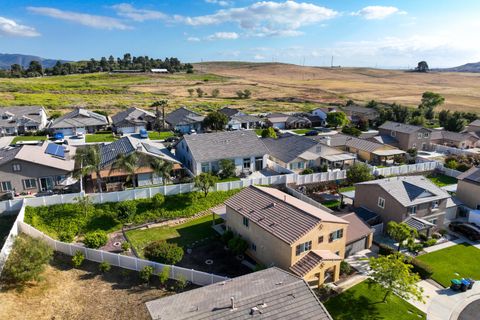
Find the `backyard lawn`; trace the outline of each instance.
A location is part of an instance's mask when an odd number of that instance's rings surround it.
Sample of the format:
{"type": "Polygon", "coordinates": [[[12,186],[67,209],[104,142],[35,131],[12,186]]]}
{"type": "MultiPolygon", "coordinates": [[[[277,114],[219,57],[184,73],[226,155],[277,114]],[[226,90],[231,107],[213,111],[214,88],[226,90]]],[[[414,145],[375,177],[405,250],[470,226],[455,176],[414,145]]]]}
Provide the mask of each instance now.
{"type": "Polygon", "coordinates": [[[112,142],[116,140],[112,133],[98,133],[94,134],[87,134],[85,139],[86,141],[86,143],[91,143],[108,142],[112,142]]]}
{"type": "Polygon", "coordinates": [[[430,253],[418,256],[417,259],[429,265],[433,270],[432,278],[445,287],[450,287],[450,280],[456,278],[467,278],[480,279],[480,270],[479,266],[480,262],[480,249],[465,243],[430,253]]]}
{"type": "MultiPolygon", "coordinates": [[[[186,223],[170,227],[166,226],[141,230],[140,229],[127,231],[127,235],[132,244],[137,250],[137,252],[143,256],[143,250],[150,242],[161,240],[166,240],[169,242],[176,243],[183,248],[191,246],[195,242],[207,238],[213,238],[216,234],[212,227],[212,215],[208,214],[208,215],[190,221],[186,223]]],[[[219,216],[215,216],[216,220],[216,223],[220,223],[222,220],[219,216]]]]}
{"type": "Polygon", "coordinates": [[[342,192],[355,191],[355,186],[349,186],[345,187],[339,188],[339,192],[342,192]]]}
{"type": "Polygon", "coordinates": [[[264,129],[260,129],[262,128],[258,129],[255,129],[256,134],[259,136],[261,136],[264,129]]]}
{"type": "Polygon", "coordinates": [[[293,130],[291,131],[299,135],[304,135],[308,132],[313,130],[311,129],[295,129],[297,130],[293,130]]]}
{"type": "Polygon", "coordinates": [[[45,136],[17,136],[12,140],[11,144],[14,144],[20,141],[43,141],[47,139],[47,137],[45,136]]]}
{"type": "Polygon", "coordinates": [[[335,209],[339,207],[342,201],[334,199],[332,200],[328,200],[321,203],[324,206],[331,209],[335,209]]]}
{"type": "Polygon", "coordinates": [[[409,303],[395,295],[390,294],[385,303],[382,302],[385,292],[383,288],[375,284],[370,285],[367,280],[328,300],[324,305],[335,320],[395,320],[426,319],[425,314],[409,303]]]}
{"type": "Polygon", "coordinates": [[[426,177],[429,179],[435,184],[439,187],[443,187],[449,185],[455,184],[457,183],[457,179],[456,178],[441,174],[437,174],[433,175],[430,175],[426,177]]]}
{"type": "Polygon", "coordinates": [[[148,134],[149,139],[152,140],[164,140],[170,137],[174,136],[174,133],[170,131],[162,132],[153,131],[149,131],[148,134]]]}

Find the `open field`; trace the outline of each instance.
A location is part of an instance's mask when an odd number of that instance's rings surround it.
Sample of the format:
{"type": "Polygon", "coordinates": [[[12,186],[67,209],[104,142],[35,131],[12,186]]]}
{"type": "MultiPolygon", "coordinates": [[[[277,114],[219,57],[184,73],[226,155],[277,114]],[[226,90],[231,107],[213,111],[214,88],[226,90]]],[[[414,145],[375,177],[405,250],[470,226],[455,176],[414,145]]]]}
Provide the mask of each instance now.
{"type": "Polygon", "coordinates": [[[132,106],[147,108],[156,100],[168,99],[170,103],[168,110],[184,105],[205,112],[229,105],[254,113],[272,111],[308,111],[319,105],[330,103],[344,102],[349,99],[361,102],[373,99],[385,102],[396,102],[412,106],[418,105],[422,93],[428,90],[440,93],[446,97],[445,108],[464,111],[477,111],[480,94],[480,74],[466,73],[433,73],[423,74],[400,71],[359,68],[334,68],[304,67],[293,65],[272,63],[210,62],[195,65],[195,74],[154,75],[150,74],[109,74],[105,73],[22,79],[0,79],[0,105],[43,105],[49,110],[67,111],[73,106],[83,106],[107,111],[111,114],[119,110],[132,106]],[[237,99],[236,91],[248,89],[253,93],[251,99],[237,99]],[[207,95],[199,99],[194,91],[191,97],[188,90],[201,88],[207,95]],[[220,89],[220,96],[215,98],[210,95],[213,89],[220,89]]]}

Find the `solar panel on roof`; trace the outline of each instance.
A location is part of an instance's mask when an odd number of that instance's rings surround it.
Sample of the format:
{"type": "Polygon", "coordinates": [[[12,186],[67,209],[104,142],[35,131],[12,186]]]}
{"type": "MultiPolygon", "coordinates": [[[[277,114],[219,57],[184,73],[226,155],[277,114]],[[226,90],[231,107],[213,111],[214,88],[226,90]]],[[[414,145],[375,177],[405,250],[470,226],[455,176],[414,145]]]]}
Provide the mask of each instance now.
{"type": "Polygon", "coordinates": [[[45,153],[53,155],[55,155],[55,153],[57,149],[58,145],[53,143],[50,143],[47,147],[45,151],[45,153]]]}
{"type": "Polygon", "coordinates": [[[65,156],[65,150],[64,146],[55,144],[56,143],[50,143],[47,147],[45,151],[46,154],[49,154],[58,157],[64,158],[65,156]]]}

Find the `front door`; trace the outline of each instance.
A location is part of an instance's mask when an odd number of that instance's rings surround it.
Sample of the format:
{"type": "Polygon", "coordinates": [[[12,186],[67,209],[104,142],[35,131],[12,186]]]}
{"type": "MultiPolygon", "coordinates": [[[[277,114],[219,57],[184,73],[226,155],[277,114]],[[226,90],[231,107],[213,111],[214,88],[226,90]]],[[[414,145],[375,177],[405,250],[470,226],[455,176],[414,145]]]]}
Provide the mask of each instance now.
{"type": "Polygon", "coordinates": [[[255,158],[255,171],[261,171],[263,168],[263,158],[261,157],[257,158],[255,158]]]}
{"type": "Polygon", "coordinates": [[[40,183],[41,191],[52,190],[54,186],[53,179],[50,177],[43,177],[45,178],[40,178],[40,183]]]}

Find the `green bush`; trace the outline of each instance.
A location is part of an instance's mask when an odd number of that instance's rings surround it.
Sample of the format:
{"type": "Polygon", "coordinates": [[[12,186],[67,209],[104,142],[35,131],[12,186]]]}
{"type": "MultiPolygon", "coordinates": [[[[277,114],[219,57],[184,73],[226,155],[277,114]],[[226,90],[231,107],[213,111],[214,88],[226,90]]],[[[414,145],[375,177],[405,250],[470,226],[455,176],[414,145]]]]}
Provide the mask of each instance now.
{"type": "Polygon", "coordinates": [[[163,285],[165,285],[168,280],[170,276],[170,267],[168,266],[164,266],[162,270],[158,276],[159,278],[160,283],[163,285]]]}
{"type": "Polygon", "coordinates": [[[111,270],[111,265],[109,263],[104,261],[105,262],[100,263],[99,266],[99,270],[101,273],[105,273],[111,270]]]}
{"type": "Polygon", "coordinates": [[[232,249],[232,252],[238,255],[243,254],[248,248],[248,243],[243,239],[239,236],[236,236],[234,237],[228,241],[228,246],[231,251],[232,249]]]}
{"type": "Polygon", "coordinates": [[[424,242],[423,245],[425,247],[429,247],[435,245],[437,242],[437,240],[432,238],[433,239],[430,239],[424,242]]]}
{"type": "Polygon", "coordinates": [[[173,265],[177,263],[182,260],[184,252],[182,248],[175,243],[169,243],[165,241],[154,241],[145,247],[144,252],[145,257],[150,260],[153,261],[165,264],[171,264],[173,265]]]}
{"type": "Polygon", "coordinates": [[[350,265],[345,261],[341,261],[340,268],[340,273],[343,274],[347,275],[351,273],[352,269],[350,265]]]}
{"type": "Polygon", "coordinates": [[[228,243],[234,236],[233,232],[230,230],[225,231],[222,235],[221,238],[224,243],[228,245],[228,243]]]}
{"type": "Polygon", "coordinates": [[[139,276],[141,280],[145,283],[151,282],[150,281],[150,280],[154,273],[154,271],[153,267],[149,266],[144,266],[139,272],[139,276]]]}
{"type": "Polygon", "coordinates": [[[130,243],[126,241],[124,242],[122,242],[121,247],[123,251],[128,251],[131,247],[130,243]]]}
{"type": "Polygon", "coordinates": [[[159,208],[162,207],[165,202],[165,196],[163,194],[159,193],[152,198],[152,203],[155,208],[159,208]]]}
{"type": "Polygon", "coordinates": [[[80,251],[76,251],[74,255],[71,260],[73,265],[75,268],[79,268],[83,263],[84,259],[85,261],[85,257],[84,254],[80,251]]]}
{"type": "Polygon", "coordinates": [[[307,168],[303,170],[300,174],[302,175],[313,174],[314,172],[314,170],[310,168],[307,168]]]}
{"type": "Polygon", "coordinates": [[[448,235],[448,231],[445,229],[441,229],[437,232],[443,236],[445,236],[447,233],[448,235]]]}
{"type": "Polygon", "coordinates": [[[397,251],[393,248],[387,245],[383,244],[379,244],[379,254],[382,255],[387,256],[392,254],[396,252],[397,251]]]}
{"type": "Polygon", "coordinates": [[[180,275],[178,279],[176,281],[176,290],[178,291],[182,291],[187,285],[187,280],[184,275],[180,275]]]}
{"type": "Polygon", "coordinates": [[[64,231],[66,232],[61,232],[59,235],[59,240],[62,242],[70,243],[71,242],[74,240],[74,234],[72,232],[64,231]]]}
{"type": "Polygon", "coordinates": [[[422,233],[419,233],[418,236],[419,239],[423,241],[427,241],[428,239],[427,235],[422,233]]]}
{"type": "Polygon", "coordinates": [[[117,216],[118,220],[125,222],[130,222],[135,215],[137,211],[137,205],[136,201],[132,200],[126,200],[128,201],[119,202],[117,205],[117,211],[118,209],[117,216]]]}
{"type": "Polygon", "coordinates": [[[22,287],[29,281],[38,281],[42,280],[41,275],[45,269],[46,266],[51,259],[54,251],[45,243],[41,240],[32,238],[22,234],[15,238],[12,250],[6,263],[2,275],[2,280],[9,284],[22,287]]]}
{"type": "Polygon", "coordinates": [[[428,279],[432,277],[433,271],[431,267],[427,264],[417,259],[413,258],[409,263],[413,266],[412,271],[413,272],[418,273],[421,278],[424,279],[428,279]]]}
{"type": "Polygon", "coordinates": [[[86,234],[83,243],[84,243],[86,247],[95,249],[99,248],[103,246],[107,243],[108,239],[108,238],[107,234],[103,231],[95,231],[86,234]]]}

